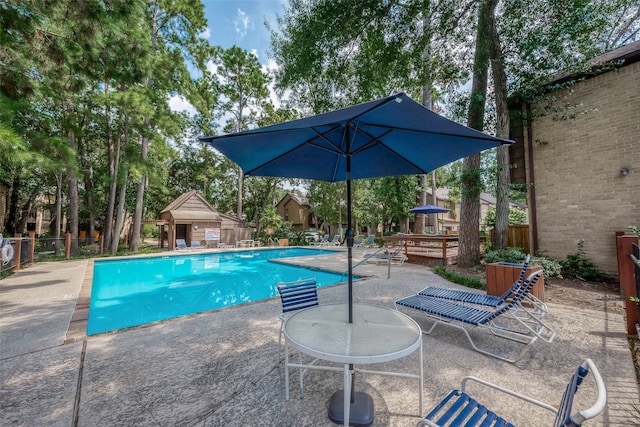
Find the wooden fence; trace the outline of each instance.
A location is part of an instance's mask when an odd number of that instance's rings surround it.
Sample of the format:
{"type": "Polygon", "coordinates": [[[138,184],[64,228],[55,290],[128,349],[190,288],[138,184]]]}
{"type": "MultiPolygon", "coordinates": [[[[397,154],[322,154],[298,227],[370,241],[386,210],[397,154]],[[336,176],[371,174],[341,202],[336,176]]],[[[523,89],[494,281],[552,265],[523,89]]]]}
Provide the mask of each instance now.
{"type": "MultiPolygon", "coordinates": [[[[510,225],[508,228],[508,246],[522,248],[525,253],[532,254],[532,249],[530,241],[529,228],[529,224],[521,224],[519,225],[510,225]]],[[[493,243],[493,229],[490,232],[490,238],[493,243]]]]}

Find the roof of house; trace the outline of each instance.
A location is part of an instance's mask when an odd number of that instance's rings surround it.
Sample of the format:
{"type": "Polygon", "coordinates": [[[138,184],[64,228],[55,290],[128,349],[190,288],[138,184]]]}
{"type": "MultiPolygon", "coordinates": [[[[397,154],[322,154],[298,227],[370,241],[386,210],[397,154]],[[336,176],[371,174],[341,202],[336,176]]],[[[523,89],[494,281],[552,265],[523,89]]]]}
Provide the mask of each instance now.
{"type": "Polygon", "coordinates": [[[591,77],[610,70],[612,66],[618,68],[640,61],[640,40],[628,44],[604,53],[587,61],[587,65],[586,70],[580,73],[570,72],[560,72],[553,75],[550,79],[549,85],[560,84],[581,77],[591,77]]]}
{"type": "Polygon", "coordinates": [[[289,192],[278,202],[278,206],[281,203],[288,197],[296,203],[301,206],[309,206],[309,203],[307,198],[306,197],[296,193],[297,192],[289,192]]]}
{"type": "MultiPolygon", "coordinates": [[[[496,205],[497,201],[496,197],[494,196],[490,193],[486,192],[481,192],[480,197],[481,202],[483,201],[488,204],[492,205],[496,205]]],[[[527,205],[519,202],[510,200],[509,204],[513,207],[517,207],[521,209],[526,209],[527,205]]]]}

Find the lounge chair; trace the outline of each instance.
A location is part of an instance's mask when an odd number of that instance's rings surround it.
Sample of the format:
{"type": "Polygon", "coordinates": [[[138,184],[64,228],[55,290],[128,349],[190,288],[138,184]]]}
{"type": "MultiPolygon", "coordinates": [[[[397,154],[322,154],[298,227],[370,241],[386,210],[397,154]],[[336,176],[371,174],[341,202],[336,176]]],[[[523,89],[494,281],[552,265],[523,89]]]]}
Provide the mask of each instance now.
{"type": "Polygon", "coordinates": [[[537,319],[527,315],[523,317],[513,314],[513,311],[518,310],[517,302],[522,300],[541,276],[541,272],[534,272],[526,279],[520,292],[507,303],[494,310],[487,310],[447,300],[417,294],[395,301],[396,307],[404,307],[420,311],[435,322],[428,331],[422,332],[429,335],[438,324],[445,324],[463,330],[474,350],[508,362],[514,363],[522,357],[527,349],[539,338],[552,343],[556,333],[537,319]],[[468,328],[474,327],[480,330],[487,331],[496,336],[510,340],[524,345],[515,358],[511,358],[479,348],[470,336],[468,328]],[[517,329],[513,326],[514,322],[517,329]]]}
{"type": "Polygon", "coordinates": [[[280,282],[276,284],[276,287],[281,299],[282,307],[282,312],[279,316],[281,323],[278,344],[278,364],[280,363],[281,357],[281,344],[284,325],[288,313],[307,308],[319,305],[317,290],[316,278],[310,278],[291,282],[280,282]]]}
{"type": "Polygon", "coordinates": [[[367,248],[371,248],[375,246],[375,235],[369,235],[366,240],[358,245],[358,247],[367,248]]]}
{"type": "MultiPolygon", "coordinates": [[[[419,422],[417,426],[430,426],[434,427],[455,426],[510,426],[514,425],[498,415],[467,393],[466,388],[467,382],[475,382],[523,401],[523,405],[518,405],[514,410],[525,411],[528,403],[548,410],[556,414],[554,426],[571,426],[578,427],[585,421],[593,418],[600,414],[606,406],[607,400],[606,387],[593,361],[587,358],[571,377],[566,387],[560,403],[557,407],[537,400],[493,383],[471,376],[464,377],[461,384],[461,388],[452,390],[425,418],[419,422]],[[579,387],[590,371],[597,390],[595,403],[590,408],[572,413],[574,399],[579,387]]],[[[479,389],[479,385],[473,389],[479,389]]]]}
{"type": "Polygon", "coordinates": [[[408,259],[406,255],[402,252],[403,247],[401,245],[392,252],[385,248],[384,252],[377,252],[369,254],[365,253],[363,257],[366,263],[373,263],[377,264],[380,262],[386,262],[390,260],[392,264],[396,264],[401,265],[408,259]]]}
{"type": "Polygon", "coordinates": [[[188,248],[184,239],[176,239],[176,250],[187,250],[190,248],[188,248]]]}
{"type": "Polygon", "coordinates": [[[329,235],[325,234],[320,241],[317,242],[313,241],[311,243],[312,246],[324,246],[328,244],[328,241],[329,235]]]}
{"type": "Polygon", "coordinates": [[[360,247],[362,244],[364,240],[364,235],[357,235],[354,237],[354,241],[353,243],[354,247],[360,247]]]}
{"type": "MultiPolygon", "coordinates": [[[[526,271],[529,265],[530,256],[527,255],[519,276],[516,282],[506,291],[501,296],[491,295],[484,293],[480,293],[436,287],[427,287],[418,292],[419,295],[445,299],[463,303],[473,304],[495,308],[507,303],[513,295],[519,291],[524,281],[526,271]]],[[[529,292],[522,300],[518,302],[518,308],[527,312],[541,319],[547,314],[548,309],[547,305],[529,292]]]]}
{"type": "Polygon", "coordinates": [[[200,243],[199,241],[195,240],[191,242],[191,244],[190,249],[195,250],[200,250],[200,251],[204,249],[204,248],[200,243]]]}
{"type": "Polygon", "coordinates": [[[335,235],[332,241],[328,243],[328,245],[333,246],[339,246],[340,244],[340,235],[336,234],[338,235],[335,235]]]}

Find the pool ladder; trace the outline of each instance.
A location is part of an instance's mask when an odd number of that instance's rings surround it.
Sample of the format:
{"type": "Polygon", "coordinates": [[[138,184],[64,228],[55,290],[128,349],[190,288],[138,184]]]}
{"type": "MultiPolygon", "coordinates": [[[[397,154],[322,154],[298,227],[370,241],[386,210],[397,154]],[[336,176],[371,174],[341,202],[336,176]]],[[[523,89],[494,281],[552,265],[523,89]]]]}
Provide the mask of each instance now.
{"type": "MultiPolygon", "coordinates": [[[[354,265],[352,267],[352,272],[357,267],[366,262],[369,257],[378,255],[380,252],[384,252],[385,254],[390,255],[391,251],[386,247],[382,247],[377,250],[369,256],[360,261],[354,265]]],[[[390,279],[391,263],[391,256],[388,256],[387,262],[388,266],[388,274],[387,279],[390,279]]],[[[348,270],[347,270],[342,273],[341,278],[342,282],[346,274],[348,274],[348,270]]]]}

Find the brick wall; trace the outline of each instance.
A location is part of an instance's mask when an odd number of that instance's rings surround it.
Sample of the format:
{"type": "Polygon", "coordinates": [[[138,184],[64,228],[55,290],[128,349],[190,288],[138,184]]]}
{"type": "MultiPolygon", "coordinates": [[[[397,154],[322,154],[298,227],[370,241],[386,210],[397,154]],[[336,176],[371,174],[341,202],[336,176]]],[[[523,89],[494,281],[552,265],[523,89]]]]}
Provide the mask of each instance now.
{"type": "Polygon", "coordinates": [[[532,145],[535,183],[535,203],[537,210],[538,248],[550,257],[562,260],[569,254],[577,252],[579,240],[584,240],[586,255],[607,273],[617,275],[615,231],[626,231],[629,225],[640,226],[640,61],[577,83],[573,87],[553,93],[551,103],[541,102],[533,106],[532,113],[544,115],[533,120],[530,141],[526,142],[532,145]],[[625,177],[620,174],[621,167],[629,167],[629,174],[625,177]]]}

